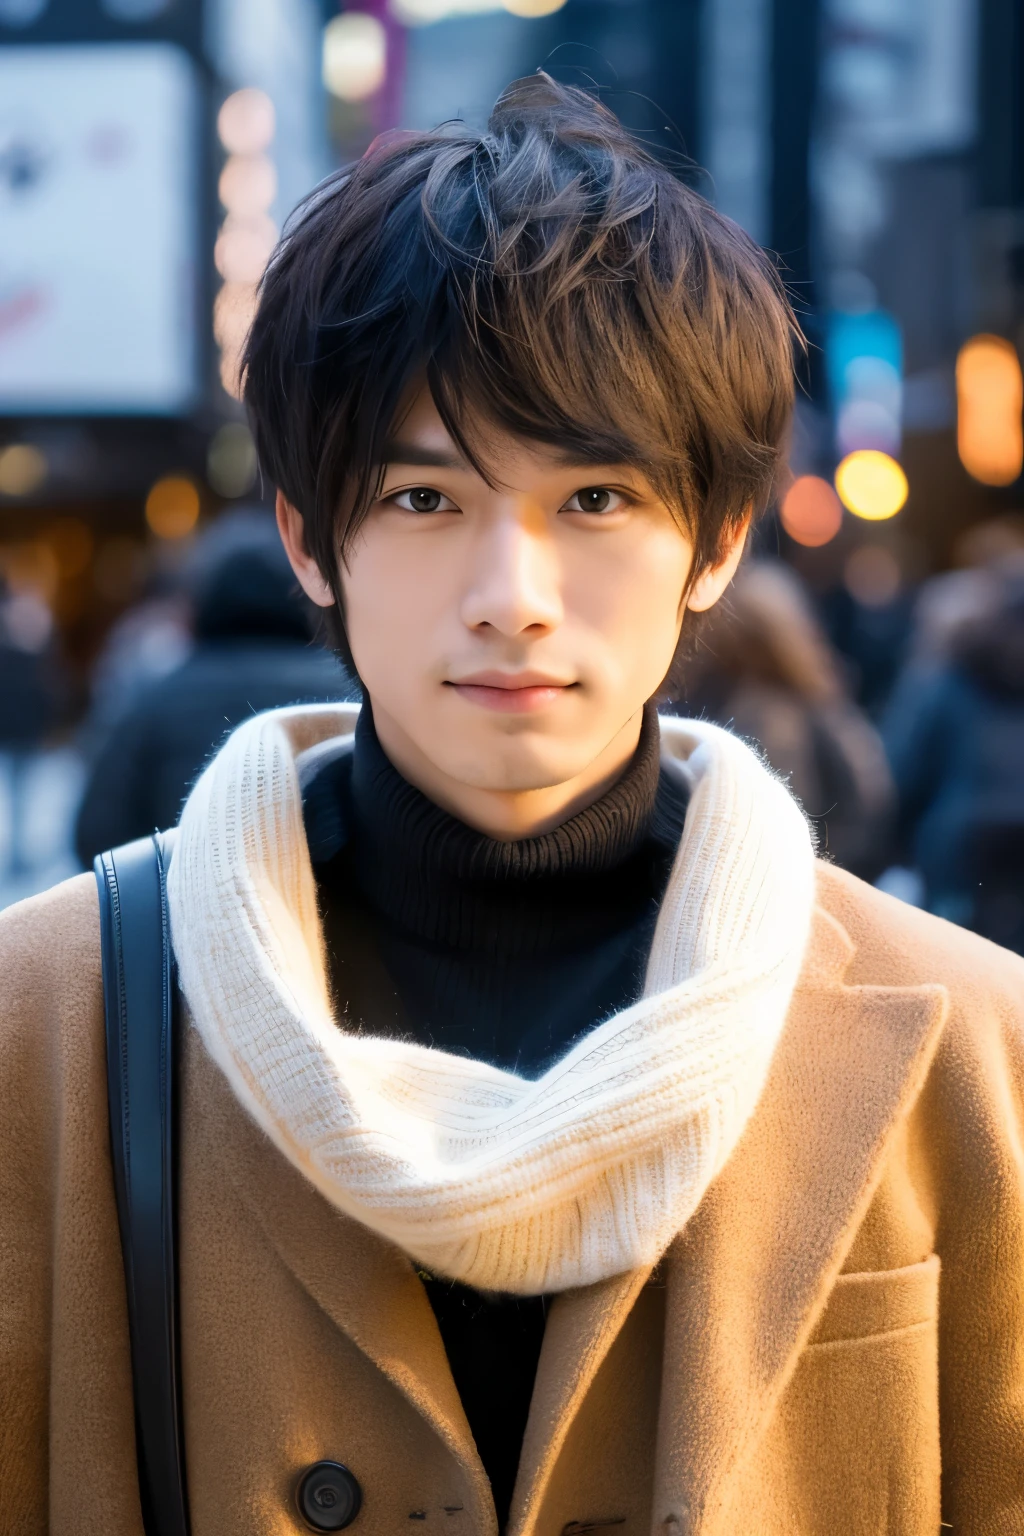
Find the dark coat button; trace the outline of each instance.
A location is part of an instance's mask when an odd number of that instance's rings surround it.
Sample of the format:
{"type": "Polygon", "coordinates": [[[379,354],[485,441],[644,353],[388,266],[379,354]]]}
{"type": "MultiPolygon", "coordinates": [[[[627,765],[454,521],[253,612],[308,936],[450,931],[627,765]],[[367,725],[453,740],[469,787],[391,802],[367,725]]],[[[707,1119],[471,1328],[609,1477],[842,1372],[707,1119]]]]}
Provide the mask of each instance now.
{"type": "Polygon", "coordinates": [[[303,1473],[297,1486],[296,1496],[299,1512],[310,1527],[317,1531],[336,1531],[344,1529],[357,1517],[361,1506],[362,1496],[360,1485],[348,1468],[334,1461],[323,1460],[314,1464],[303,1473]]]}

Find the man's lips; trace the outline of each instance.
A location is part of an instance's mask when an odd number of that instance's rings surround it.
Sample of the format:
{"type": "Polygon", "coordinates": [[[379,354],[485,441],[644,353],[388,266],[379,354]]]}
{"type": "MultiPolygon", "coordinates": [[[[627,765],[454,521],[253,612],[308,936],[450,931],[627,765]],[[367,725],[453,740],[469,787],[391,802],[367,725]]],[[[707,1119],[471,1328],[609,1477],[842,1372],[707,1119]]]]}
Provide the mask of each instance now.
{"type": "Polygon", "coordinates": [[[555,702],[576,685],[571,682],[563,682],[543,674],[528,672],[513,674],[490,671],[475,674],[447,683],[467,701],[498,712],[525,713],[541,710],[555,702]]]}

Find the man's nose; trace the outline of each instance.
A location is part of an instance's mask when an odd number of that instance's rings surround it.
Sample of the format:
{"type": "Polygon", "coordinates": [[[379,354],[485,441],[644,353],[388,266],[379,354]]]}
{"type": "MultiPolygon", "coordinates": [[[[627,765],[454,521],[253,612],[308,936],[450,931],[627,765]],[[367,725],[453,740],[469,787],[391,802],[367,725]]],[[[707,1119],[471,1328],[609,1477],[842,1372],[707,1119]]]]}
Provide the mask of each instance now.
{"type": "Polygon", "coordinates": [[[563,613],[559,556],[545,520],[521,513],[501,517],[482,530],[474,550],[469,582],[462,602],[462,619],[472,629],[490,626],[507,636],[518,636],[530,631],[550,631],[562,623],[563,613]]]}

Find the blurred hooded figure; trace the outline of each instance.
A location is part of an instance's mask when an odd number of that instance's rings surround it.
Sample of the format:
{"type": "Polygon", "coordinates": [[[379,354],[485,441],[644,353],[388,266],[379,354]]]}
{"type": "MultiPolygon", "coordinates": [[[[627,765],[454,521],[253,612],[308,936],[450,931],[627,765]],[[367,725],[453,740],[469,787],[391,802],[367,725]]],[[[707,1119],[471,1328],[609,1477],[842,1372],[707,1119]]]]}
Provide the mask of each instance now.
{"type": "Polygon", "coordinates": [[[815,825],[820,853],[864,878],[874,879],[888,863],[888,838],[893,816],[893,785],[880,735],[846,693],[836,659],[795,574],[778,561],[752,561],[741,568],[726,599],[709,615],[683,677],[685,712],[715,721],[761,746],[771,766],[783,777],[815,825]]]}
{"type": "Polygon", "coordinates": [[[100,851],[176,823],[184,799],[206,762],[230,730],[254,713],[290,703],[334,700],[351,696],[351,685],[335,656],[312,642],[311,607],[299,591],[270,515],[261,511],[241,510],[222,516],[197,544],[190,583],[194,645],[183,662],[168,674],[137,691],[116,718],[95,755],[76,824],[76,854],[86,868],[100,851]]]}
{"type": "Polygon", "coordinates": [[[1024,954],[1024,564],[1008,557],[1000,569],[990,567],[990,606],[963,619],[950,633],[945,657],[929,666],[909,666],[890,703],[885,732],[899,796],[899,828],[906,852],[923,875],[928,909],[1024,954]]]}

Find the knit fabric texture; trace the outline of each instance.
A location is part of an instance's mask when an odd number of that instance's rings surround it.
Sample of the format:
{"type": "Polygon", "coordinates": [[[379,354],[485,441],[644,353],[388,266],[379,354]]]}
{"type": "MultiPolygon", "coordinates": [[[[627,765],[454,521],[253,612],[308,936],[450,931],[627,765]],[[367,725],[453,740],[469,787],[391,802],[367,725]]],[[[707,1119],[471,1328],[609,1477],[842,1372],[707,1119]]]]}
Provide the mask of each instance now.
{"type": "Polygon", "coordinates": [[[415,789],[392,765],[377,739],[369,706],[360,711],[354,750],[337,750],[325,764],[302,759],[304,828],[317,882],[335,1013],[346,1029],[359,1028],[482,1060],[523,1077],[537,1078],[591,1028],[641,997],[657,916],[684,824],[689,794],[680,774],[661,764],[659,718],[653,705],[647,707],[636,751],[622,776],[598,799],[546,833],[511,841],[498,841],[451,815],[415,789]]]}
{"type": "Polygon", "coordinates": [[[690,800],[684,831],[661,906],[641,1000],[599,1024],[536,1081],[418,1044],[343,1030],[332,1016],[314,879],[303,828],[298,759],[302,752],[354,729],[357,706],[299,706],[255,717],[236,731],[200,778],[184,809],[168,881],[172,935],[182,986],[194,1025],[240,1102],[287,1158],[338,1208],[396,1244],[432,1271],[480,1288],[534,1295],[582,1286],[655,1261],[685,1224],[734,1148],[761,1093],[799,971],[809,929],[814,880],[812,839],[799,806],[746,745],[706,721],[662,720],[662,749],[688,777],[690,800]]]}

